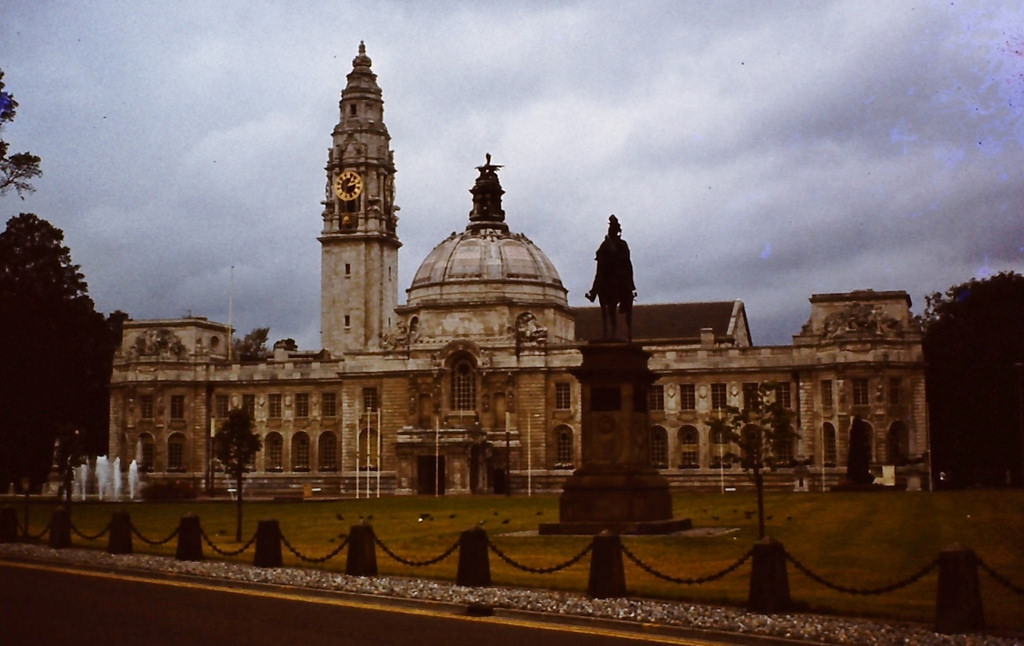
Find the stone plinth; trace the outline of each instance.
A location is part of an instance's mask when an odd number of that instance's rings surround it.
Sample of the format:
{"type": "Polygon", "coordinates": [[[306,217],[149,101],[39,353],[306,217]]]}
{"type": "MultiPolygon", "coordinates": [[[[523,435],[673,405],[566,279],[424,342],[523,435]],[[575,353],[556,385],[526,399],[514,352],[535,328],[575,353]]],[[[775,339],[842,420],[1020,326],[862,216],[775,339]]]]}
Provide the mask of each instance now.
{"type": "Polygon", "coordinates": [[[561,495],[559,522],[542,524],[538,529],[540,534],[594,534],[606,530],[615,533],[642,534],[665,533],[687,529],[691,526],[689,519],[672,519],[672,501],[667,480],[650,466],[650,426],[647,408],[647,390],[657,377],[647,367],[649,354],[638,345],[619,342],[593,342],[582,347],[583,364],[572,371],[582,386],[581,429],[582,464],[566,482],[561,495]]]}

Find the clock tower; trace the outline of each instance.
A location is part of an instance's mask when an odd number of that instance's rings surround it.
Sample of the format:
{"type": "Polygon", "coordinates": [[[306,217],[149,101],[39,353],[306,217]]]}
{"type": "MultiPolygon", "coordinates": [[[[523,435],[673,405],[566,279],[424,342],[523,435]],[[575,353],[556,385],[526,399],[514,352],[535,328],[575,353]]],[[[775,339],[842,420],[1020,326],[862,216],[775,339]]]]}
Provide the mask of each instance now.
{"type": "Polygon", "coordinates": [[[394,166],[389,134],[383,120],[383,99],[364,46],[361,42],[340,101],[340,120],[334,129],[326,167],[326,194],[323,203],[323,227],[319,240],[322,246],[321,285],[321,345],[334,355],[379,349],[382,335],[392,327],[397,301],[397,262],[400,243],[396,231],[398,207],[394,203],[394,166]]]}

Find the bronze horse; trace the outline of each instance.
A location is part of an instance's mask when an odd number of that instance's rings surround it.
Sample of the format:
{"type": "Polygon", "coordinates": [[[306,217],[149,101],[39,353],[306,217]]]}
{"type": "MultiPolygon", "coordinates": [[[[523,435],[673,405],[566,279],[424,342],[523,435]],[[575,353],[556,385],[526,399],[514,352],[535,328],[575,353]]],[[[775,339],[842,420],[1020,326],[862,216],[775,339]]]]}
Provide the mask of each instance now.
{"type": "Polygon", "coordinates": [[[616,217],[612,214],[609,218],[608,233],[596,253],[597,269],[592,288],[585,296],[592,302],[597,298],[601,307],[603,334],[603,339],[615,339],[617,334],[617,315],[620,311],[625,317],[627,340],[632,341],[632,304],[636,295],[629,249],[627,243],[621,239],[621,227],[616,217]]]}

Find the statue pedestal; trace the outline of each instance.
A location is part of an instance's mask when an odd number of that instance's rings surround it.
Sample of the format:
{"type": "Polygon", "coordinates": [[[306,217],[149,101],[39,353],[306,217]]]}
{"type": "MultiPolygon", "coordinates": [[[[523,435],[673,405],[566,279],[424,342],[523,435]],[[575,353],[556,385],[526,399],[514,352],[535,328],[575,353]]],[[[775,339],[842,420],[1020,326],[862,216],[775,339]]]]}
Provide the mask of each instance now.
{"type": "Polygon", "coordinates": [[[650,466],[650,427],[647,409],[647,390],[657,377],[646,367],[650,355],[638,345],[620,342],[593,342],[581,347],[584,363],[572,372],[582,385],[582,465],[566,482],[559,500],[560,511],[559,522],[540,524],[539,534],[595,534],[607,530],[614,533],[637,534],[658,534],[690,529],[690,519],[672,519],[672,501],[667,480],[650,466]]]}

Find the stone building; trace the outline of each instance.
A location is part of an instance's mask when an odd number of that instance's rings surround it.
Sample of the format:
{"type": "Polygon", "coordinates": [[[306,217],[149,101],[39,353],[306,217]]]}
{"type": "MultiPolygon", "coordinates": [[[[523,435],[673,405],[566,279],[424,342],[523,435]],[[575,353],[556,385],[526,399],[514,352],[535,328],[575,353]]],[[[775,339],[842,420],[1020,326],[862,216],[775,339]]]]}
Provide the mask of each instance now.
{"type": "MultiPolygon", "coordinates": [[[[279,346],[262,361],[243,361],[232,355],[230,326],[198,318],[127,321],[110,382],[110,459],[137,460],[149,481],[180,480],[208,489],[228,486],[212,460],[211,435],[232,408],[247,408],[264,445],[246,482],[269,495],[303,491],[331,495],[427,494],[557,490],[579,462],[580,389],[569,370],[580,364],[579,344],[600,335],[598,308],[571,308],[557,270],[542,250],[506,222],[497,165],[488,156],[472,189],[472,205],[464,230],[442,240],[421,263],[401,304],[397,295],[399,231],[395,198],[395,168],[381,92],[362,44],[339,100],[340,119],[332,133],[322,205],[321,350],[304,352],[279,346]]],[[[779,451],[785,465],[770,475],[771,484],[791,488],[800,477],[812,490],[834,484],[844,476],[850,426],[855,417],[870,423],[872,468],[914,486],[927,471],[928,430],[921,337],[906,293],[863,291],[811,296],[809,320],[790,346],[753,346],[742,301],[636,305],[634,339],[653,355],[649,365],[659,377],[649,396],[651,461],[675,487],[748,487],[747,477],[728,457],[733,450],[709,431],[708,418],[725,405],[742,405],[744,393],[760,382],[774,382],[795,413],[797,439],[779,451]]]]}

